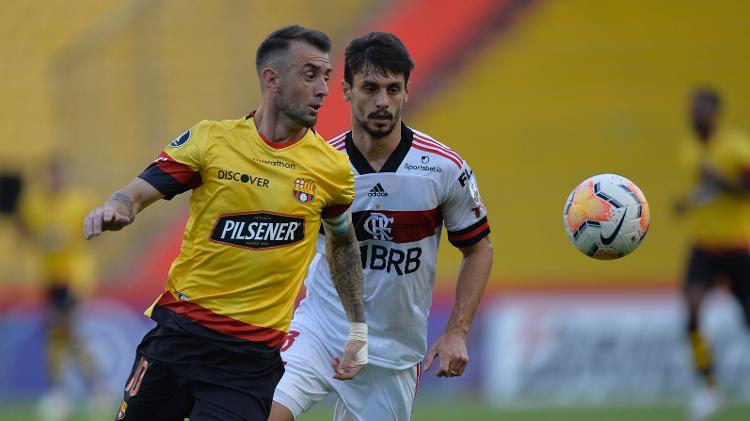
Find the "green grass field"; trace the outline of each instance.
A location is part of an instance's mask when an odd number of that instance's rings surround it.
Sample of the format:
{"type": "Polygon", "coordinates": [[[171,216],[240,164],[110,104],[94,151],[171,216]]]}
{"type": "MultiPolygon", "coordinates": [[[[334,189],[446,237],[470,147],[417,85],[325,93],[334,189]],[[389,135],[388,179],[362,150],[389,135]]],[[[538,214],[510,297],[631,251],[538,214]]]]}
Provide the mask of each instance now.
{"type": "MultiPolygon", "coordinates": [[[[630,408],[566,409],[546,409],[494,410],[475,403],[464,401],[460,403],[452,404],[441,401],[423,401],[416,406],[412,421],[481,421],[485,420],[514,421],[681,421],[685,419],[682,408],[672,407],[630,408]]],[[[3,404],[0,408],[0,421],[42,421],[36,416],[32,407],[3,404]]],[[[740,406],[728,406],[721,414],[712,419],[712,421],[750,421],[750,405],[740,406]]],[[[299,421],[330,421],[332,414],[331,408],[325,405],[299,417],[299,421]]],[[[114,420],[114,413],[108,412],[96,414],[83,412],[79,415],[69,417],[66,421],[89,421],[114,420]]]]}

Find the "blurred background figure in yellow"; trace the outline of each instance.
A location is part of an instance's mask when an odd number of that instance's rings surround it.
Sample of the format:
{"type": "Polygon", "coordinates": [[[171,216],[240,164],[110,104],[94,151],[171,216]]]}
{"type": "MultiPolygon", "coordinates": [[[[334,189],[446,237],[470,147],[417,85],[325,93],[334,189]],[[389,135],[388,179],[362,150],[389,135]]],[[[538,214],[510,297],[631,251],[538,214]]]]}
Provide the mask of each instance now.
{"type": "Polygon", "coordinates": [[[701,380],[688,407],[691,420],[703,420],[720,410],[724,401],[717,387],[711,347],[705,333],[701,331],[701,310],[707,295],[719,279],[724,280],[741,306],[746,322],[750,324],[750,255],[748,248],[750,241],[750,138],[740,131],[719,124],[721,101],[719,94],[712,89],[702,88],[695,91],[691,99],[690,114],[692,134],[681,145],[681,157],[691,177],[692,189],[676,203],[677,215],[686,215],[691,249],[684,280],[684,296],[687,304],[688,316],[687,326],[694,367],[701,380]]]}
{"type": "Polygon", "coordinates": [[[31,243],[36,252],[41,283],[38,287],[44,303],[45,354],[49,384],[48,391],[39,402],[38,410],[45,419],[63,419],[69,411],[72,398],[65,388],[65,369],[68,362],[73,362],[89,389],[90,396],[96,396],[97,366],[76,331],[76,311],[80,304],[93,291],[95,276],[95,266],[80,229],[81,222],[93,203],[86,192],[69,185],[66,181],[64,162],[60,157],[54,156],[49,159],[38,180],[32,180],[31,184],[21,197],[18,216],[18,226],[23,237],[31,243]]]}

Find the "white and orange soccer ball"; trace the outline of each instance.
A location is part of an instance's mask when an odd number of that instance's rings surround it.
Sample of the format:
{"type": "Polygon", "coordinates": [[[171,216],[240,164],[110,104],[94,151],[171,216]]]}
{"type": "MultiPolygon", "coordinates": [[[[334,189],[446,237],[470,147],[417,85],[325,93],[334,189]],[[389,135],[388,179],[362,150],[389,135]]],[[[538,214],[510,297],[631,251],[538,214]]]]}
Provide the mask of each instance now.
{"type": "Polygon", "coordinates": [[[568,197],[564,210],[564,224],[567,235],[576,248],[586,255],[598,259],[614,259],[622,257],[636,249],[645,236],[649,228],[650,216],[649,207],[645,197],[639,188],[627,178],[613,174],[600,174],[585,180],[576,187],[568,197]]]}

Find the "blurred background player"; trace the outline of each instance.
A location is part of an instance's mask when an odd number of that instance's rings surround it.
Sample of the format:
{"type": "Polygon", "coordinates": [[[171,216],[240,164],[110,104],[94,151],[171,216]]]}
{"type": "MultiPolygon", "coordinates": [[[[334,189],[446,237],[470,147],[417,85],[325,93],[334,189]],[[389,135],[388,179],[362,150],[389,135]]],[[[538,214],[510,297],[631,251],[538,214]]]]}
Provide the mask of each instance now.
{"type": "Polygon", "coordinates": [[[85,342],[77,335],[75,318],[80,302],[91,294],[95,281],[95,264],[87,245],[80,234],[80,223],[94,202],[88,193],[67,184],[63,161],[53,156],[46,165],[41,185],[32,187],[22,196],[18,221],[21,234],[30,241],[37,251],[45,304],[45,351],[50,391],[39,403],[39,409],[46,418],[64,417],[68,412],[72,396],[65,391],[64,378],[66,362],[73,361],[92,394],[100,393],[94,387],[97,380],[97,364],[88,352],[85,342]]]}
{"type": "Polygon", "coordinates": [[[272,32],[257,48],[256,67],[261,86],[260,106],[248,116],[233,120],[200,122],[169,144],[147,169],[124,188],[112,194],[105,204],[91,211],[83,223],[86,239],[133,224],[137,213],[153,203],[191,190],[190,211],[179,256],[173,261],[164,290],[145,313],[158,323],[141,341],[117,416],[118,420],[181,420],[186,417],[196,420],[264,420],[269,414],[274,389],[284,370],[279,350],[288,330],[295,301],[315,249],[315,243],[321,223],[331,232],[327,244],[334,274],[332,279],[347,315],[349,334],[337,347],[343,358],[335,373],[345,380],[354,377],[367,363],[367,335],[362,298],[362,275],[357,246],[349,212],[354,192],[353,175],[345,156],[332,149],[312,128],[328,91],[330,38],[321,32],[292,24],[272,32]],[[271,165],[279,161],[290,164],[283,167],[271,165]]]}
{"type": "Polygon", "coordinates": [[[712,89],[702,88],[694,92],[690,106],[692,134],[682,145],[682,160],[691,173],[693,189],[676,203],[677,215],[686,215],[692,249],[690,255],[684,280],[684,292],[688,313],[687,327],[694,367],[700,378],[700,383],[690,403],[689,414],[692,420],[702,420],[719,410],[722,404],[722,398],[717,388],[711,347],[700,325],[700,313],[707,294],[715,285],[718,277],[723,277],[728,281],[730,289],[742,308],[746,322],[750,324],[750,254],[748,250],[750,239],[750,138],[736,130],[719,124],[721,101],[719,94],[712,89]]]}
{"type": "Polygon", "coordinates": [[[355,171],[355,198],[352,209],[365,276],[365,299],[370,341],[369,367],[358,377],[348,382],[332,381],[330,364],[336,365],[336,346],[343,339],[340,330],[347,325],[346,316],[337,299],[322,245],[329,232],[321,233],[318,252],[306,280],[307,295],[296,312],[282,355],[286,363],[286,373],[277,387],[270,421],[291,421],[330,394],[337,395],[334,420],[410,420],[421,374],[421,364],[426,352],[425,369],[429,370],[435,358],[441,359],[435,374],[442,377],[461,376],[468,364],[467,335],[484,290],[492,264],[492,251],[486,214],[472,170],[458,154],[430,137],[402,123],[402,109],[407,100],[409,77],[415,63],[398,37],[388,33],[373,32],[352,41],[346,50],[343,95],[350,106],[352,129],[329,141],[335,148],[346,152],[355,171]],[[437,252],[443,221],[447,229],[449,241],[464,254],[456,285],[455,302],[445,331],[427,353],[427,319],[432,303],[437,252]]]}

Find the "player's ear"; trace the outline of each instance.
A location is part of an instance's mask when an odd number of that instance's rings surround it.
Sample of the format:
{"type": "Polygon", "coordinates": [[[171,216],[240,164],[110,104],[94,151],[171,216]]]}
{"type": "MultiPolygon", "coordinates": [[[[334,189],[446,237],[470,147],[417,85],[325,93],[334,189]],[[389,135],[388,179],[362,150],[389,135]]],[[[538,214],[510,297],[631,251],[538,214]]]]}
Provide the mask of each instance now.
{"type": "Polygon", "coordinates": [[[280,84],[280,76],[279,72],[275,69],[269,67],[265,67],[262,71],[260,76],[261,82],[266,91],[277,92],[280,84]]]}
{"type": "Polygon", "coordinates": [[[342,81],[342,92],[343,98],[346,102],[350,102],[351,98],[351,87],[349,83],[344,79],[342,81]]]}

